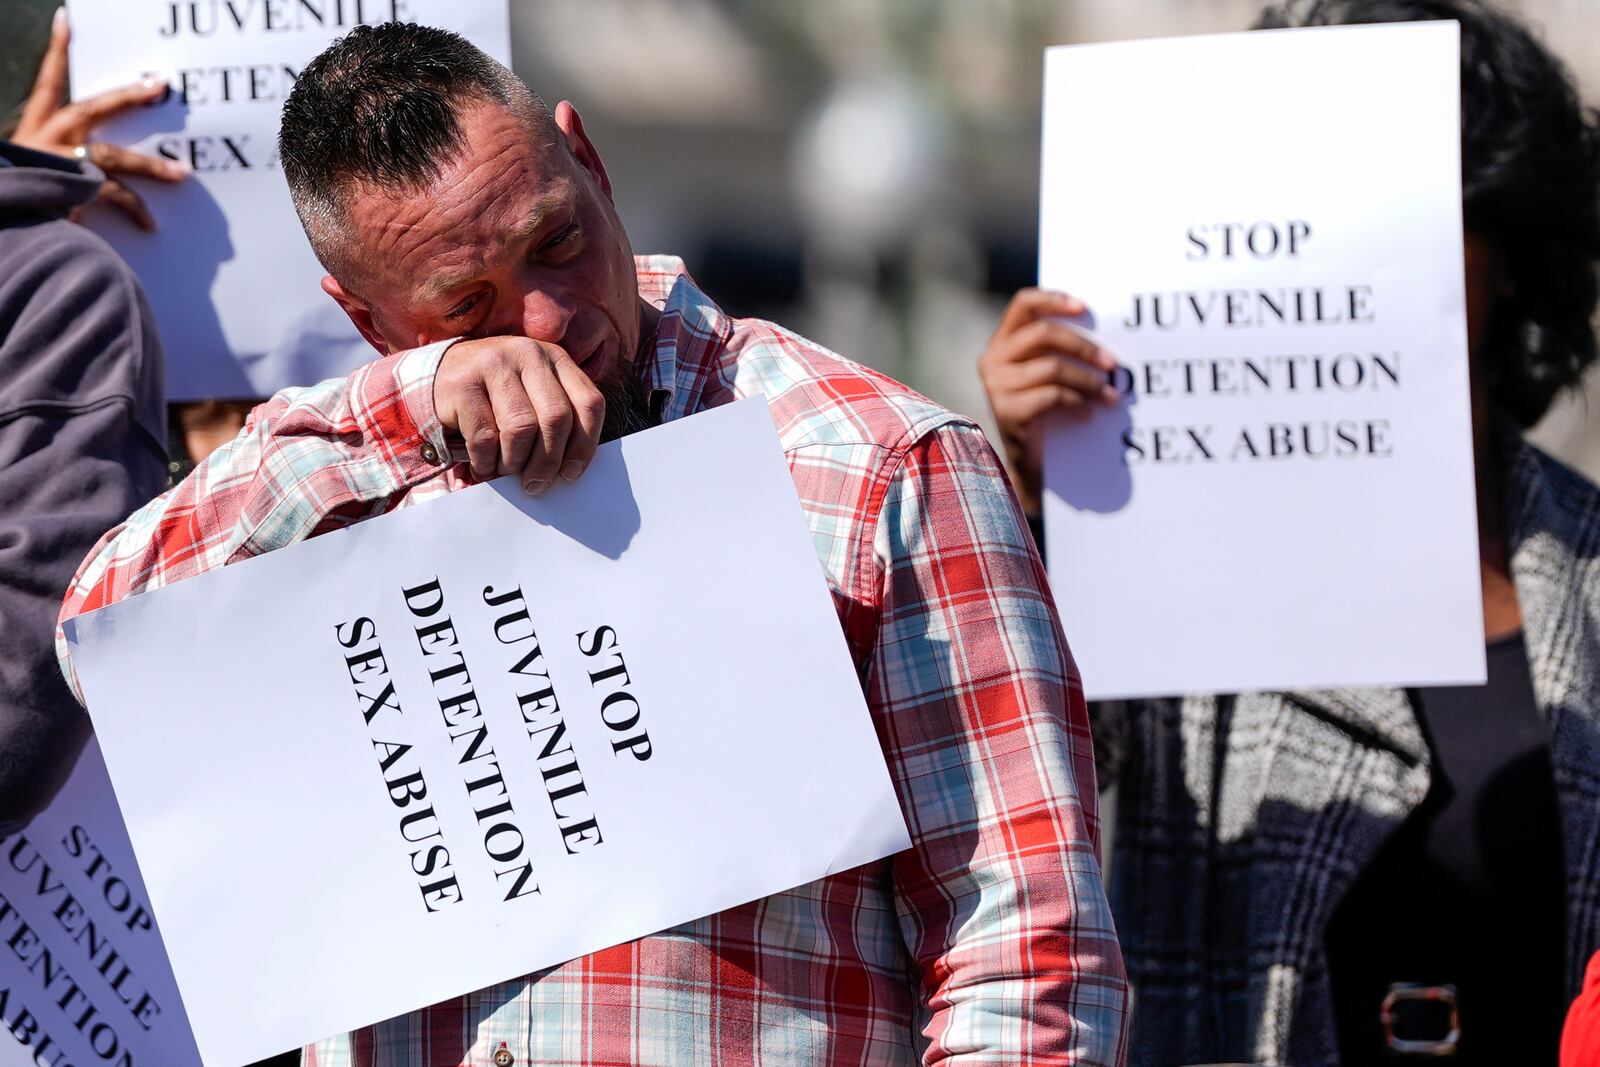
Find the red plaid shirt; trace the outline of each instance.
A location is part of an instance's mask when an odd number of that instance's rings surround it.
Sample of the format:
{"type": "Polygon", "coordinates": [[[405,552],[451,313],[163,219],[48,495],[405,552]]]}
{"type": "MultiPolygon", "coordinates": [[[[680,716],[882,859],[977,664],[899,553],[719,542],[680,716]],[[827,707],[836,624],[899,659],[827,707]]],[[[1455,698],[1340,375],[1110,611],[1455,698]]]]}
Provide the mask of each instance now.
{"type": "MultiPolygon", "coordinates": [[[[692,284],[676,259],[640,258],[640,293],[663,310],[658,332],[636,368],[665,418],[677,418],[751,394],[769,398],[915,846],[904,854],[310,1047],[310,1067],[502,1067],[506,1064],[760,1063],[855,1064],[1119,1064],[1125,1056],[1126,984],[1097,859],[1095,781],[1084,700],[1030,536],[992,451],[976,426],[894,383],[766,322],[728,319],[692,284]]],[[[380,359],[346,379],[282,393],[256,410],[239,438],[105,538],[84,564],[62,610],[65,617],[465,485],[464,467],[452,464],[432,400],[433,375],[448,343],[380,359]]],[[[714,545],[700,564],[714,581],[714,545]]]]}

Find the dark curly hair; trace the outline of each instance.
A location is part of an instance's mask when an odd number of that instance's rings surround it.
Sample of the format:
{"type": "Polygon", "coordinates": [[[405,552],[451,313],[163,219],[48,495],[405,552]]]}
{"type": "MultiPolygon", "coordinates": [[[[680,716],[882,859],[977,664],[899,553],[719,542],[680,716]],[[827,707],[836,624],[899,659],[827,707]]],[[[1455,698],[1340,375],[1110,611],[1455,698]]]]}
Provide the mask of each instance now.
{"type": "Polygon", "coordinates": [[[1264,9],[1255,28],[1440,20],[1460,23],[1461,57],[1463,203],[1465,228],[1495,246],[1508,272],[1511,291],[1494,307],[1486,352],[1478,354],[1490,399],[1526,427],[1538,422],[1560,390],[1575,384],[1597,355],[1593,320],[1597,299],[1596,263],[1600,260],[1600,125],[1595,112],[1582,106],[1567,69],[1520,21],[1478,0],[1283,0],[1264,9]]]}

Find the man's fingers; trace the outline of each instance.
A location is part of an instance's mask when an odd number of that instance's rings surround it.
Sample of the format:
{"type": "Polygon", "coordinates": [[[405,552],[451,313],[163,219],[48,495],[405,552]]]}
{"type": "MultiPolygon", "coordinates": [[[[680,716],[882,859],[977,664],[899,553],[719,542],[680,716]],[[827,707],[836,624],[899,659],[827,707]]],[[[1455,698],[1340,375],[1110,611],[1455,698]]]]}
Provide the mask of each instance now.
{"type": "Polygon", "coordinates": [[[1031,287],[1020,290],[1009,303],[996,331],[996,337],[1006,336],[1043,315],[1062,315],[1069,316],[1082,314],[1087,310],[1082,301],[1068,294],[1052,290],[1031,287]]]}
{"type": "Polygon", "coordinates": [[[540,438],[540,423],[537,410],[516,368],[507,362],[495,371],[486,386],[498,436],[495,475],[500,476],[518,473],[523,469],[540,438]]]}
{"type": "Polygon", "coordinates": [[[573,407],[575,423],[567,440],[565,454],[557,471],[561,481],[572,482],[580,476],[591,461],[599,444],[605,421],[606,400],[593,381],[569,358],[555,361],[556,372],[573,407]]]}
{"type": "Polygon", "coordinates": [[[64,7],[57,10],[50,40],[36,80],[20,116],[16,132],[20,136],[32,133],[60,108],[66,99],[68,84],[68,46],[70,33],[64,7]]]}
{"type": "Polygon", "coordinates": [[[560,478],[575,479],[592,457],[604,425],[605,402],[596,388],[561,348],[521,338],[487,338],[460,342],[450,347],[440,365],[434,386],[436,410],[442,423],[463,438],[474,477],[481,479],[516,473],[529,493],[542,493],[560,478]]]}
{"type": "Polygon", "coordinates": [[[109,175],[147,177],[169,182],[181,181],[189,173],[188,168],[178,162],[137,152],[119,145],[102,142],[96,142],[88,147],[89,159],[109,175]]]}
{"type": "Polygon", "coordinates": [[[167,87],[161,80],[151,77],[139,82],[101,93],[71,105],[65,109],[61,118],[66,119],[68,112],[77,130],[85,137],[90,130],[104,122],[132,108],[152,103],[166,91],[167,87]]]}
{"type": "Polygon", "coordinates": [[[142,229],[153,232],[156,228],[156,223],[143,200],[138,194],[118,181],[108,180],[102,185],[95,199],[121,210],[142,229]]]}
{"type": "Polygon", "coordinates": [[[499,456],[499,432],[494,420],[490,396],[480,383],[467,387],[454,406],[455,420],[466,449],[472,474],[478,480],[488,480],[496,475],[499,456]]]}
{"type": "Polygon", "coordinates": [[[521,481],[526,491],[533,494],[543,493],[554,483],[559,473],[569,437],[575,424],[575,413],[565,388],[548,357],[531,360],[523,371],[523,381],[537,411],[540,430],[539,437],[521,473],[521,481]]]}

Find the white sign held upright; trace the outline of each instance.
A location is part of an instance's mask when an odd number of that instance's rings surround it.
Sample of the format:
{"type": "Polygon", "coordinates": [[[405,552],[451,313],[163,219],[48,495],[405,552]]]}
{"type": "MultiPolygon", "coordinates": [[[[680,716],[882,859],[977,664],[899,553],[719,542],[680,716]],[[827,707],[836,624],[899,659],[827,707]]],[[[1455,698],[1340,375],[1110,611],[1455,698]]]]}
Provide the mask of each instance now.
{"type": "Polygon", "coordinates": [[[1092,311],[1081,324],[1119,360],[1120,407],[1057,420],[1046,437],[1045,511],[1051,580],[1091,699],[1344,686],[1473,683],[1484,680],[1463,280],[1457,25],[1441,22],[1260,32],[1049,49],[1046,56],[1039,283],[1079,295],[1092,311]]]}
{"type": "Polygon", "coordinates": [[[86,218],[131,265],[149,295],[166,352],[169,398],[250,398],[348,373],[376,355],[319,285],[323,272],[303,234],[277,161],[279,114],[300,70],[332,41],[359,24],[405,20],[456,31],[504,64],[510,60],[508,0],[71,0],[71,87],[77,100],[154,75],[170,85],[164,100],[105,126],[96,136],[190,165],[195,173],[179,185],[137,181],[160,229],[146,234],[116,211],[93,209],[86,218]]]}

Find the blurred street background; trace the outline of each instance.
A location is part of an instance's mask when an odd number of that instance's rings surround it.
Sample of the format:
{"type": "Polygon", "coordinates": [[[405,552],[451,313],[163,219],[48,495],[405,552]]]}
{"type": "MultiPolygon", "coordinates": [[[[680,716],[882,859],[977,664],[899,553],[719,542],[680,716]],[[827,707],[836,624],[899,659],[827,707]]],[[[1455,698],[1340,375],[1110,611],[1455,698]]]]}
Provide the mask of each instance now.
{"type": "MultiPolygon", "coordinates": [[[[1035,280],[1041,52],[1047,45],[1244,29],[1260,5],[1250,0],[673,0],[512,0],[512,38],[516,71],[551,103],[571,98],[605,159],[635,249],[681,254],[697,279],[731,314],[766,316],[909,383],[942,403],[988,421],[973,365],[1012,291],[1035,280]]],[[[1595,0],[1511,0],[1573,68],[1590,104],[1600,100],[1600,3],[1595,0]]],[[[53,0],[0,0],[0,114],[14,116],[47,39],[53,0]]],[[[1542,445],[1600,479],[1600,379],[1588,393],[1559,406],[1535,435],[1542,445]]],[[[1084,166],[1116,166],[1116,161],[1085,156],[1084,166]]]]}

